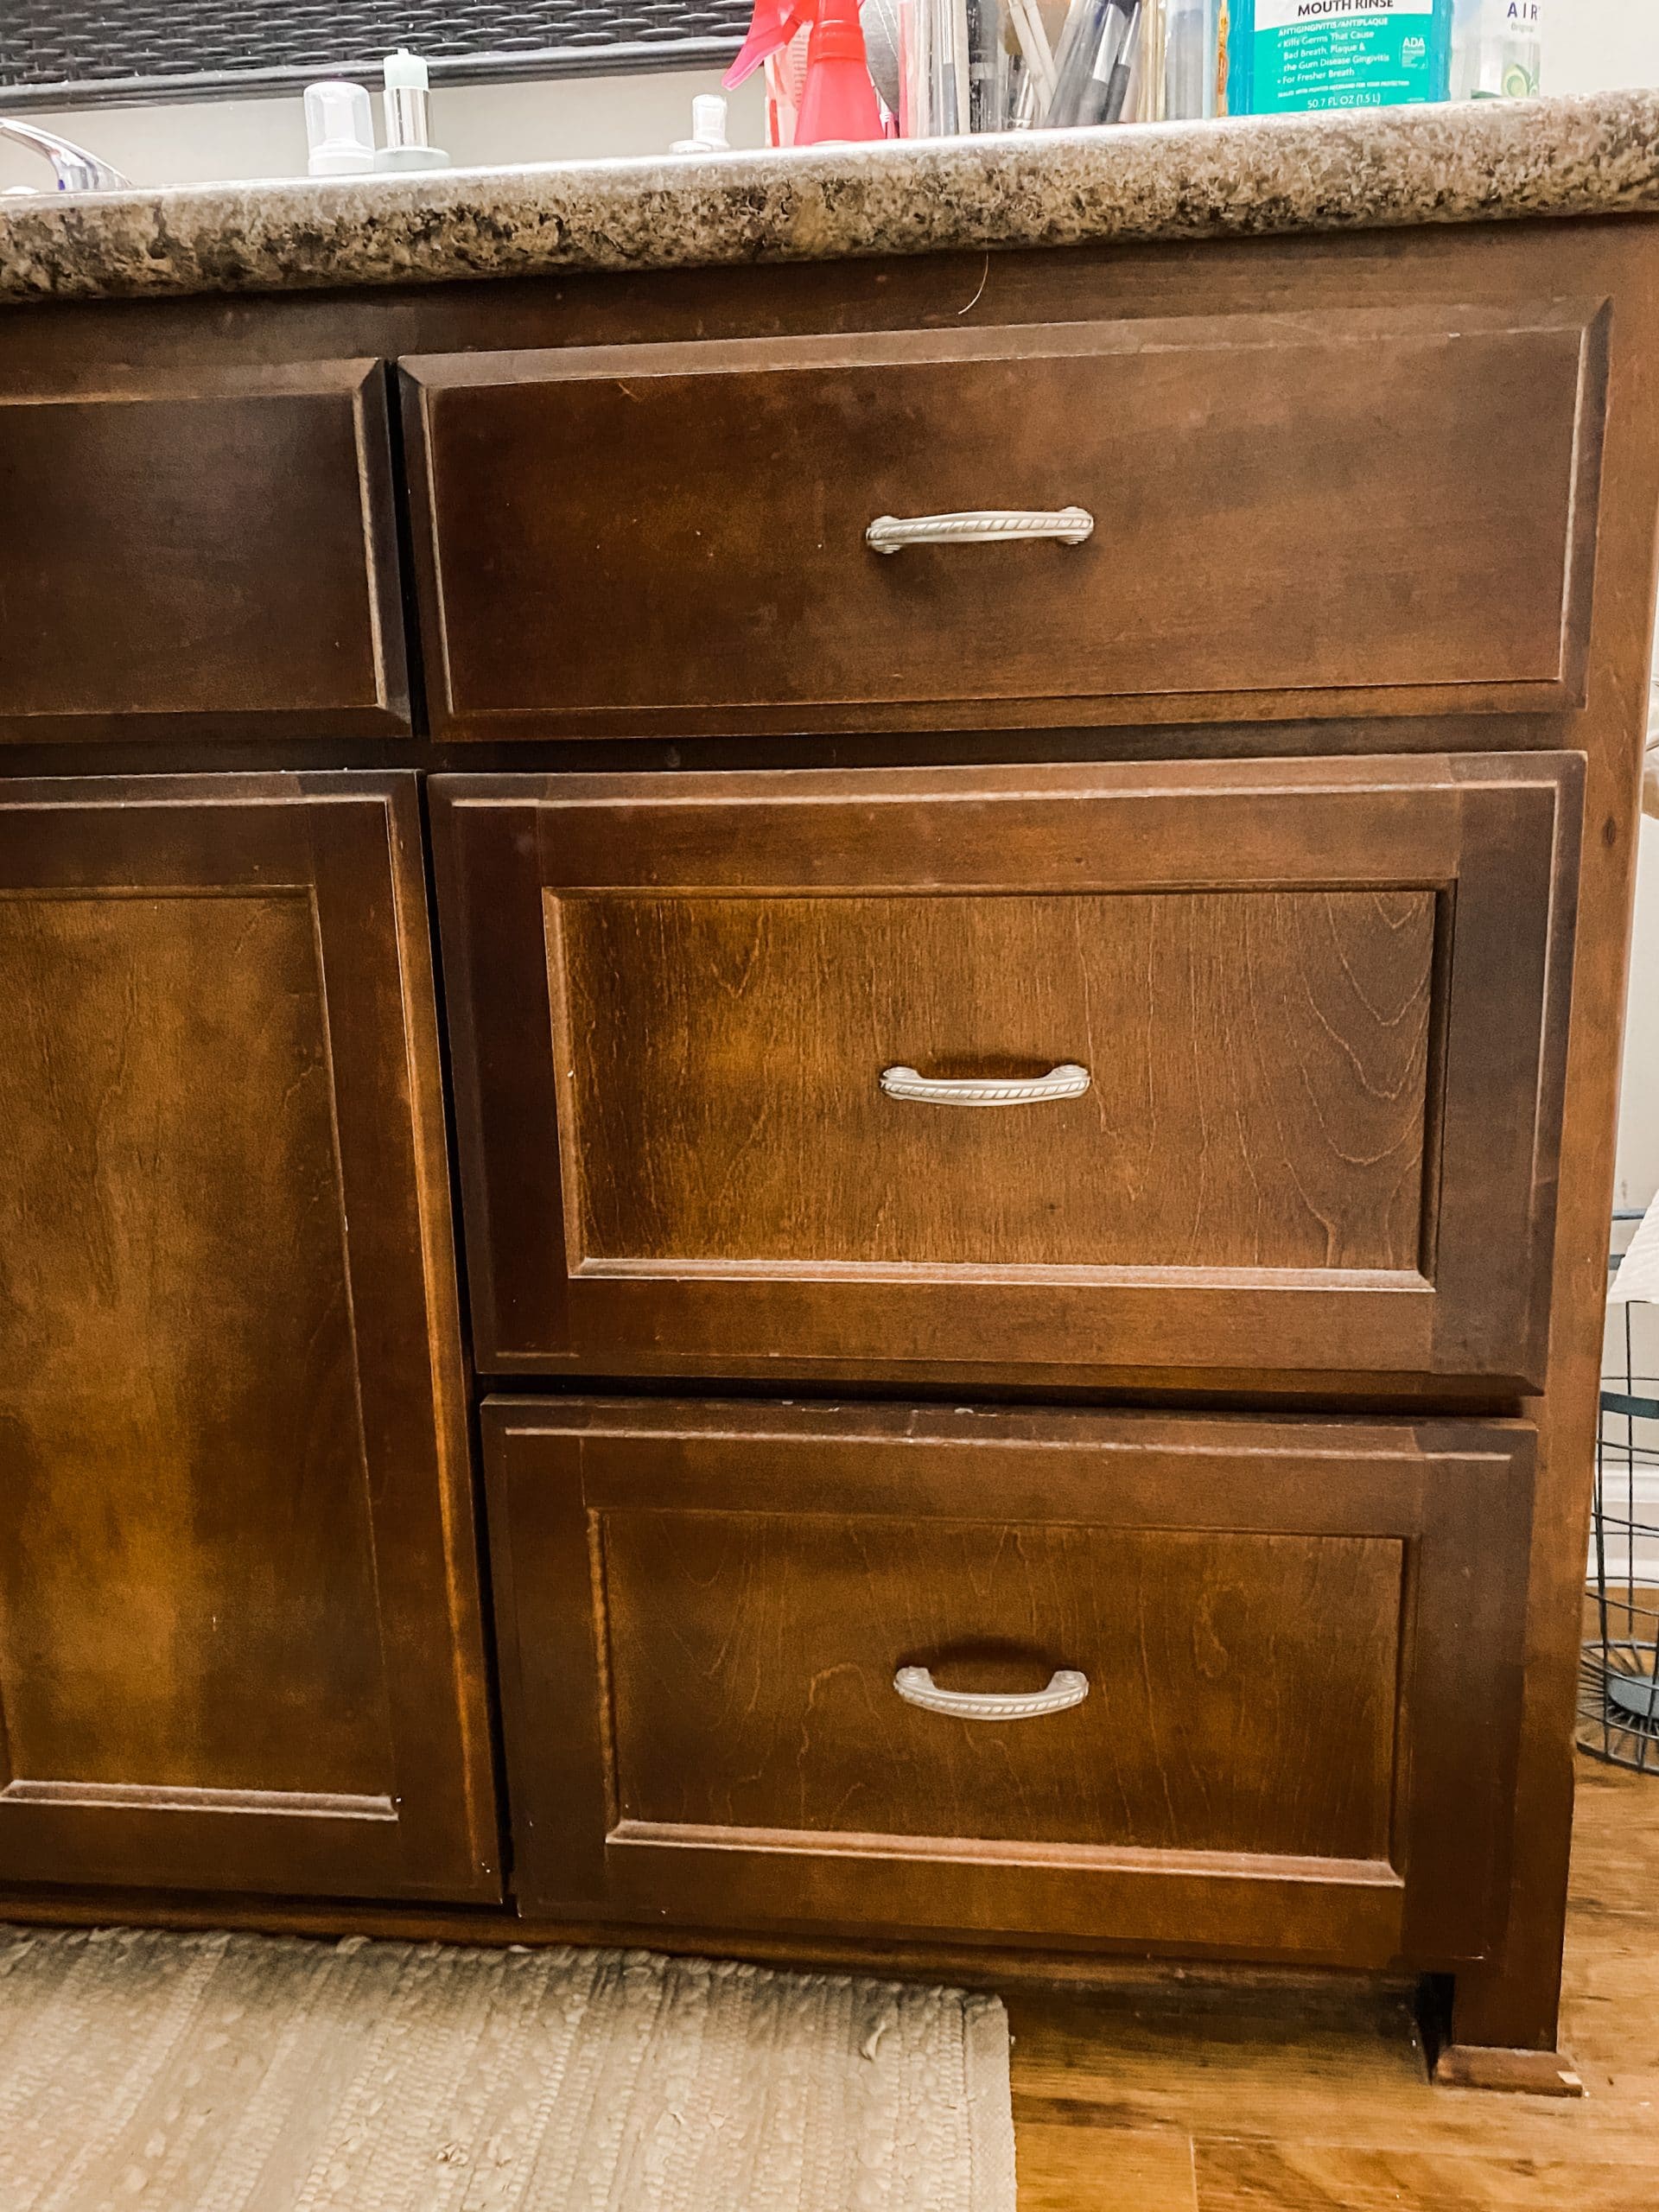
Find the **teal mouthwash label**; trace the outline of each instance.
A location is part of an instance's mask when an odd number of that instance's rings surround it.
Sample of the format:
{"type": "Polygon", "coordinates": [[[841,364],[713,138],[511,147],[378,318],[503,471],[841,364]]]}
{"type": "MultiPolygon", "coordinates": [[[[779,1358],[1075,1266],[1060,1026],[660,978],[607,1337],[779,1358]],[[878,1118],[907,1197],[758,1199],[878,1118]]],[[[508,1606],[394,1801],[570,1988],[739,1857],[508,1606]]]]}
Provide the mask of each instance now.
{"type": "Polygon", "coordinates": [[[1249,77],[1248,108],[1255,113],[1379,106],[1442,99],[1448,95],[1450,0],[1255,0],[1253,29],[1245,60],[1249,77]]]}

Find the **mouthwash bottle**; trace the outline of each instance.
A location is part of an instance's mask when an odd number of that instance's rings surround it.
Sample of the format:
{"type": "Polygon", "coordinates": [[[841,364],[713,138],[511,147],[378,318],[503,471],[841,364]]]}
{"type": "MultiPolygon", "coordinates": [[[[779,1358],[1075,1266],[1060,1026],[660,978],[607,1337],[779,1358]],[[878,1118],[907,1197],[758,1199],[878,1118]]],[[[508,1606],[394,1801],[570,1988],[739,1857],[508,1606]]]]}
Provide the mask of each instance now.
{"type": "Polygon", "coordinates": [[[1389,106],[1446,99],[1449,93],[1452,0],[1231,0],[1228,109],[1235,114],[1389,106]]]}

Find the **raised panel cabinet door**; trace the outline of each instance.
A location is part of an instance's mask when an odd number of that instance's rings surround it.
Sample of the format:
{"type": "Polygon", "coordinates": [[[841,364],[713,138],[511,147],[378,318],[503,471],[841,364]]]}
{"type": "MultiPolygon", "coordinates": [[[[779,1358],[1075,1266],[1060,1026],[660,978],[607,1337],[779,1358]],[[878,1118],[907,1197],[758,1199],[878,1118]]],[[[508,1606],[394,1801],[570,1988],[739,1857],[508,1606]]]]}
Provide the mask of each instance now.
{"type": "Polygon", "coordinates": [[[519,1901],[531,1914],[651,1924],[955,1934],[1435,1968],[1484,1956],[1502,1932],[1532,1504],[1534,1437],[1522,1423],[1303,1422],[928,1408],[493,1400],[484,1409],[494,1592],[519,1901]]]}
{"type": "Polygon", "coordinates": [[[1609,315],[1599,298],[1223,313],[1195,271],[1189,312],[1116,319],[430,354],[400,363],[434,727],[444,736],[493,740],[639,729],[865,728],[940,715],[1093,721],[1560,709],[1581,696],[1599,496],[1609,315]],[[1526,423],[1493,467],[1493,424],[1526,423]]]}
{"type": "Polygon", "coordinates": [[[501,1895],[432,981],[414,778],[318,773],[0,784],[0,1879],[467,1900],[501,1895]]]}
{"type": "Polygon", "coordinates": [[[1539,1381],[1543,1367],[1582,775],[1575,755],[435,780],[434,811],[479,1362],[491,1371],[1187,1378],[1233,1387],[1263,1375],[1539,1381]]]}
{"type": "Polygon", "coordinates": [[[112,370],[51,387],[21,385],[0,394],[0,741],[397,736],[410,728],[384,364],[356,359],[241,368],[112,370]]]}

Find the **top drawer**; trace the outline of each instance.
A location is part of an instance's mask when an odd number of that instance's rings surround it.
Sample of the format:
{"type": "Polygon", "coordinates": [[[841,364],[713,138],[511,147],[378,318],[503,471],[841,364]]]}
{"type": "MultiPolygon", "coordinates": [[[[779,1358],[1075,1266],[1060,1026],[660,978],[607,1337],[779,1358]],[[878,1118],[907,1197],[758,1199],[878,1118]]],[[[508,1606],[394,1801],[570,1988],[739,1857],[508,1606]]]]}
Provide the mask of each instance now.
{"type": "Polygon", "coordinates": [[[493,739],[632,728],[661,714],[677,729],[899,726],[913,720],[1006,722],[1545,708],[1573,702],[1581,683],[1600,453],[1605,324],[1592,305],[1395,308],[583,347],[406,359],[417,551],[436,734],[493,739]],[[1038,517],[1084,513],[1088,537],[914,542],[878,551],[869,528],[988,511],[1038,517]]]}
{"type": "Polygon", "coordinates": [[[216,738],[290,736],[327,739],[395,734],[409,728],[384,366],[362,359],[232,371],[144,371],[91,388],[19,391],[0,398],[0,741],[165,738],[196,728],[216,738]]]}

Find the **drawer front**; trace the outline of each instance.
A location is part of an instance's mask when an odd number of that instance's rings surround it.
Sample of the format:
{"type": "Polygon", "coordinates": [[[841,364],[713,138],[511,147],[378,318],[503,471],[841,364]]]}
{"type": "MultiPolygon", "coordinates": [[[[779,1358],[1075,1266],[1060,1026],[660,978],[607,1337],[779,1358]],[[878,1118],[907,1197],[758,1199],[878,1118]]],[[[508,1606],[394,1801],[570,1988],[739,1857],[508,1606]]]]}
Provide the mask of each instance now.
{"type": "Polygon", "coordinates": [[[777,1923],[1225,1948],[1357,1963],[1447,1963],[1484,1955],[1500,1916],[1530,1524],[1533,1439],[1519,1424],[1397,1427],[880,1408],[707,1407],[494,1400],[486,1408],[490,1520],[519,1897],[536,1914],[738,1928],[777,1923]]]}
{"type": "Polygon", "coordinates": [[[779,1361],[837,1372],[983,1371],[1466,1375],[1535,1382],[1543,1359],[1579,781],[1573,758],[692,777],[439,779],[435,805],[480,1363],[496,1371],[778,1373],[779,1361]]]}
{"type": "Polygon", "coordinates": [[[786,711],[785,728],[870,727],[888,717],[1049,720],[1283,713],[1560,706],[1580,690],[1600,458],[1605,325],[1593,303],[1535,309],[1433,307],[654,344],[410,359],[403,364],[435,724],[448,737],[529,737],[673,715],[675,728],[730,728],[786,711]],[[978,512],[1074,518],[1080,509],[1088,536],[914,542],[917,520],[978,512]],[[867,533],[881,517],[913,542],[879,551],[867,533]],[[1503,423],[1527,425],[1494,461],[1503,423]]]}
{"type": "Polygon", "coordinates": [[[292,735],[327,739],[395,734],[409,728],[384,365],[353,359],[278,368],[137,373],[115,388],[16,391],[0,397],[0,597],[7,640],[0,661],[0,741],[292,735]]]}

